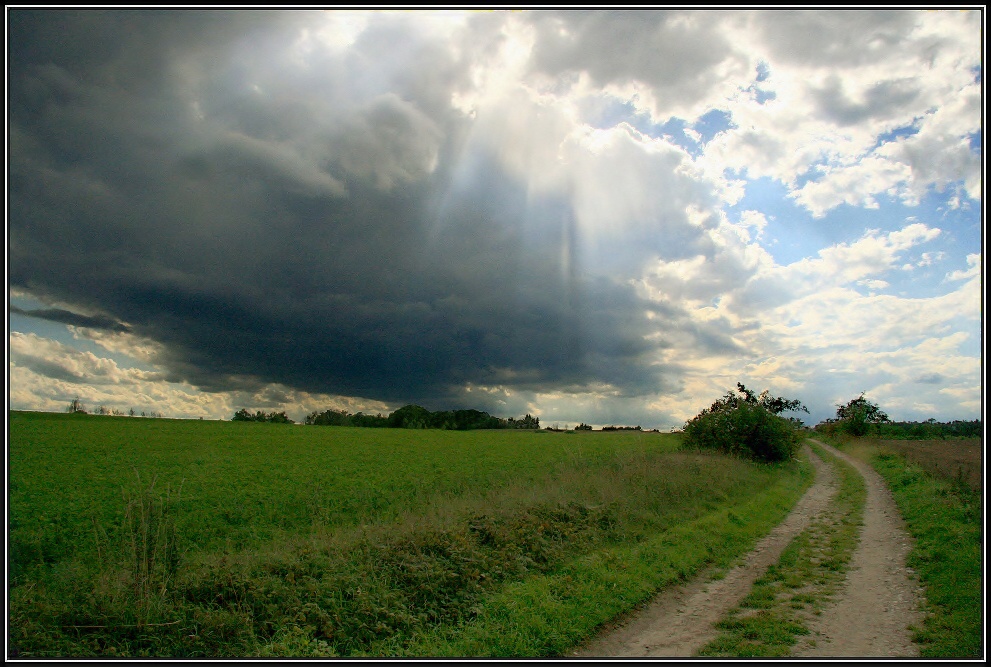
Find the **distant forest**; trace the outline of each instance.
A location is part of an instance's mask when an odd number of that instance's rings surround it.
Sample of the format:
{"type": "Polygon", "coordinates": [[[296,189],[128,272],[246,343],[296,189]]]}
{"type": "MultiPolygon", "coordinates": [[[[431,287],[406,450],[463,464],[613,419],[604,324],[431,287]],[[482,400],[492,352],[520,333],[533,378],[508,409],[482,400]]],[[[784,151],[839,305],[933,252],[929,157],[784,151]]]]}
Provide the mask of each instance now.
{"type": "MultiPolygon", "coordinates": [[[[519,419],[513,418],[503,419],[482,411],[471,409],[432,412],[420,406],[411,404],[405,406],[386,416],[365,414],[361,412],[353,414],[347,411],[330,409],[322,412],[314,412],[306,416],[303,423],[309,425],[347,426],[356,427],[423,429],[429,428],[451,430],[498,429],[540,429],[539,418],[528,414],[519,419]]],[[[266,413],[259,411],[253,414],[241,408],[233,417],[232,421],[255,421],[279,423],[294,423],[284,412],[266,413]]]]}
{"type": "MultiPolygon", "coordinates": [[[[472,409],[433,412],[420,406],[409,404],[386,416],[365,414],[361,412],[353,414],[345,410],[328,409],[322,412],[314,412],[306,416],[303,423],[309,425],[391,428],[460,430],[493,429],[521,429],[536,430],[541,428],[539,418],[527,414],[521,418],[500,418],[483,411],[472,409]]],[[[233,421],[251,421],[277,423],[295,423],[283,412],[266,413],[261,411],[253,413],[241,408],[234,414],[233,421]]],[[[642,431],[641,426],[610,426],[602,426],[602,431],[642,431]]],[[[592,431],[591,425],[582,423],[573,430],[582,431],[592,431]]],[[[559,431],[563,429],[546,426],[545,430],[559,431]]]]}
{"type": "MultiPolygon", "coordinates": [[[[931,440],[965,438],[982,438],[982,420],[957,420],[946,422],[937,422],[934,418],[922,422],[906,421],[887,421],[870,424],[869,428],[864,435],[881,439],[914,440],[931,440]]],[[[832,434],[841,430],[842,422],[831,419],[820,423],[815,427],[815,431],[832,434]]]]}
{"type": "Polygon", "coordinates": [[[875,425],[877,430],[876,437],[894,439],[924,440],[953,438],[982,438],[982,420],[963,421],[957,420],[949,422],[938,422],[934,419],[930,419],[924,422],[890,422],[875,425]]]}

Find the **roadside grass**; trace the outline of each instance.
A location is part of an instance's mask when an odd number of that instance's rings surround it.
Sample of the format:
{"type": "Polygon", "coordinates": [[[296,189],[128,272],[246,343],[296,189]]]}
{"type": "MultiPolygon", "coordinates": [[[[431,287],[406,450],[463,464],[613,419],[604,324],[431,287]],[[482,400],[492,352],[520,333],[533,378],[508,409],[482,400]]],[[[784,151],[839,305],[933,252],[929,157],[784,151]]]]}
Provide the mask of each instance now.
{"type": "Polygon", "coordinates": [[[982,615],[983,601],[982,536],[983,516],[981,495],[960,479],[943,479],[933,475],[880,445],[872,448],[870,462],[886,481],[915,542],[907,562],[916,572],[925,591],[925,615],[922,627],[916,630],[914,639],[919,645],[922,658],[979,658],[984,656],[982,615]]]}
{"type": "Polygon", "coordinates": [[[9,502],[8,657],[328,657],[381,655],[553,655],[589,635],[598,625],[702,567],[729,562],[780,521],[812,480],[807,462],[767,466],[715,455],[681,452],[679,436],[663,434],[405,431],[67,415],[9,414],[9,502]]]}
{"type": "Polygon", "coordinates": [[[431,627],[404,644],[386,641],[373,647],[372,655],[454,657],[556,657],[565,656],[582,642],[593,637],[599,626],[651,599],[662,588],[688,580],[708,568],[726,568],[783,519],[812,482],[812,471],[807,461],[797,467],[798,474],[779,477],[758,494],[742,502],[675,525],[636,544],[622,544],[600,549],[569,561],[554,570],[511,583],[480,603],[475,617],[465,622],[431,627]]]}
{"type": "Polygon", "coordinates": [[[808,619],[822,611],[842,584],[851,558],[858,541],[866,495],[866,485],[856,469],[810,442],[815,453],[833,466],[839,480],[839,488],[825,513],[791,541],[776,564],[771,566],[754,584],[750,594],[718,623],[719,636],[697,652],[700,657],[783,657],[788,655],[800,636],[809,634],[808,619]]]}

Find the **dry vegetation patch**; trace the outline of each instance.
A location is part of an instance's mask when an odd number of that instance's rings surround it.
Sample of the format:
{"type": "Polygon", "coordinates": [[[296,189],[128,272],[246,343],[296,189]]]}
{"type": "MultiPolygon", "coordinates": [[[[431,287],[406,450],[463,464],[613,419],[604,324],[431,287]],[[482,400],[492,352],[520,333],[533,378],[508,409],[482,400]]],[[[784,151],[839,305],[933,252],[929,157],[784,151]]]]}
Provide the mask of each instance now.
{"type": "Polygon", "coordinates": [[[909,461],[918,465],[934,476],[953,481],[959,481],[966,484],[974,491],[980,491],[982,484],[982,444],[980,438],[951,440],[911,440],[869,439],[869,444],[882,451],[889,451],[903,456],[909,461]]]}

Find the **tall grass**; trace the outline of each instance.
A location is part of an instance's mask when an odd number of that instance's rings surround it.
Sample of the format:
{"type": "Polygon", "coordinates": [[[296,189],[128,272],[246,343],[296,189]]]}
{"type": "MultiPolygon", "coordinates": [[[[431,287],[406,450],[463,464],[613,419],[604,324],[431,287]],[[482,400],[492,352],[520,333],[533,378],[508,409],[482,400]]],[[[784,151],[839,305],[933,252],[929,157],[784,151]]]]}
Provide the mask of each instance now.
{"type": "Polygon", "coordinates": [[[12,413],[10,421],[10,644],[20,657],[143,657],[348,656],[470,650],[479,653],[551,654],[666,583],[742,551],[785,514],[809,479],[801,465],[765,466],[714,455],[679,452],[677,436],[639,433],[557,433],[402,431],[12,413]],[[525,607],[535,585],[558,597],[575,592],[552,633],[541,631],[525,607]],[[529,641],[506,646],[501,634],[484,630],[500,608],[517,609],[507,617],[529,641]],[[450,637],[448,649],[437,648],[437,637],[450,637]],[[573,625],[584,609],[590,620],[573,625]]]}
{"type": "Polygon", "coordinates": [[[403,645],[387,641],[373,646],[370,653],[403,656],[558,657],[567,655],[575,646],[592,637],[601,625],[651,599],[659,590],[695,577],[708,568],[726,568],[780,522],[812,481],[811,469],[806,465],[788,465],[785,474],[768,478],[759,493],[727,503],[718,509],[676,523],[637,542],[621,542],[573,558],[554,570],[516,581],[486,598],[471,622],[439,625],[417,634],[403,645]]]}
{"type": "Polygon", "coordinates": [[[128,559],[133,597],[138,627],[148,623],[154,605],[162,602],[174,582],[181,556],[174,509],[176,501],[181,493],[181,485],[174,500],[171,488],[167,488],[162,496],[157,493],[155,487],[157,480],[154,476],[146,488],[143,483],[139,472],[135,470],[137,485],[135,489],[123,488],[124,530],[129,542],[128,559]]]}

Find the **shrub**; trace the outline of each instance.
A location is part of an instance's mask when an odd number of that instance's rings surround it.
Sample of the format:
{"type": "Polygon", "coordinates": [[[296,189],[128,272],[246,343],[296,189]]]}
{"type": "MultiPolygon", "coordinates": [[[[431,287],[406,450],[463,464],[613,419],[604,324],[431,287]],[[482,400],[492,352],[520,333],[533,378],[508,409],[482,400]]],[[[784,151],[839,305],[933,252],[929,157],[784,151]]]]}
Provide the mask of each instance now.
{"type": "Polygon", "coordinates": [[[803,437],[797,420],[782,418],[778,413],[787,410],[807,410],[800,402],[771,396],[765,391],[758,396],[738,383],[738,393],[729,392],[684,425],[684,442],[686,448],[711,449],[764,462],[772,462],[788,460],[793,456],[803,437]]]}

